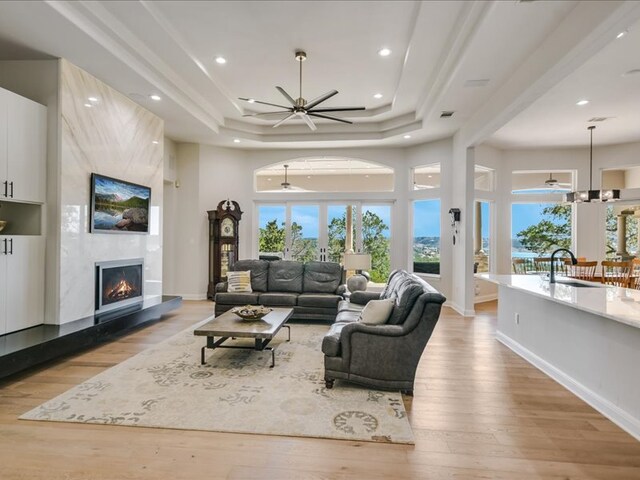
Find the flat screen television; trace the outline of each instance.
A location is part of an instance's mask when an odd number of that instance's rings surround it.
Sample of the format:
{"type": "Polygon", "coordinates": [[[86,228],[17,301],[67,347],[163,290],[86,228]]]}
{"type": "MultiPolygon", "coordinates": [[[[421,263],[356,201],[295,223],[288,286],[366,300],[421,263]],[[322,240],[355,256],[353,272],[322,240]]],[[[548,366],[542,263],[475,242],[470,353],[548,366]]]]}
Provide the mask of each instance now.
{"type": "Polygon", "coordinates": [[[90,233],[123,233],[144,234],[149,233],[149,216],[151,189],[148,187],[94,173],[91,176],[91,206],[90,233]]]}

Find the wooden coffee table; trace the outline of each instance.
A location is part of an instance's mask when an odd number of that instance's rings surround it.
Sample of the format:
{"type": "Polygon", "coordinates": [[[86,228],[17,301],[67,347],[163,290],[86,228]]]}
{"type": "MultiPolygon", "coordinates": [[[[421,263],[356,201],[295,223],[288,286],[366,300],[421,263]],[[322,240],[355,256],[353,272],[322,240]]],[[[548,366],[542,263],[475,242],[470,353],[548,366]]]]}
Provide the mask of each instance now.
{"type": "Polygon", "coordinates": [[[271,369],[275,366],[275,356],[274,349],[268,345],[282,327],[287,328],[288,332],[288,341],[290,341],[290,327],[284,323],[293,315],[293,308],[272,308],[272,311],[260,320],[254,321],[244,320],[237,315],[228,311],[197,328],[193,334],[197,336],[206,336],[207,343],[201,350],[201,364],[205,364],[205,349],[227,348],[248,349],[260,351],[267,350],[271,351],[272,359],[271,369]],[[230,338],[255,338],[255,347],[228,345],[221,345],[230,338]],[[221,337],[217,341],[214,337],[221,337]]]}

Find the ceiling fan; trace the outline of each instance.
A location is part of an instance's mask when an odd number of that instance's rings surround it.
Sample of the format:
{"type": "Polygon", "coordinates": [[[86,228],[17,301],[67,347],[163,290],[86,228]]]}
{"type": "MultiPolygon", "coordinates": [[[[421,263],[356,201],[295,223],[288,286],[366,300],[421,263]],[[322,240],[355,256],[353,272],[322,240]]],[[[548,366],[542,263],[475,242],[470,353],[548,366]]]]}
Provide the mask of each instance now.
{"type": "Polygon", "coordinates": [[[571,187],[571,183],[567,183],[559,182],[557,179],[553,178],[553,174],[549,172],[549,179],[545,180],[544,185],[544,187],[552,189],[558,189],[567,188],[571,187]]]}
{"type": "Polygon", "coordinates": [[[287,106],[256,100],[252,98],[239,97],[239,99],[251,103],[256,103],[281,108],[285,110],[242,115],[245,117],[252,116],[252,117],[276,114],[289,114],[272,126],[274,129],[291,119],[297,117],[302,118],[311,130],[315,131],[317,128],[311,117],[326,119],[349,124],[353,122],[328,114],[333,112],[365,110],[365,107],[325,107],[317,108],[318,105],[337,94],[338,90],[332,90],[316,98],[309,102],[302,97],[302,63],[307,57],[305,51],[295,51],[295,59],[300,63],[299,72],[299,96],[296,100],[290,95],[280,86],[276,86],[276,88],[292,106],[287,106]]]}

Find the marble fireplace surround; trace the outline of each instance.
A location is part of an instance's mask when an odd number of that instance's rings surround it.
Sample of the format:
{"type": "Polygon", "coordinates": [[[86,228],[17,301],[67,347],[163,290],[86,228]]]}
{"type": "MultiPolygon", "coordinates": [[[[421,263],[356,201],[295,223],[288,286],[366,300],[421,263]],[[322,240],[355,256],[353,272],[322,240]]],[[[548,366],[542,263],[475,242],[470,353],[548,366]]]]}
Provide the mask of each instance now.
{"type": "Polygon", "coordinates": [[[95,311],[95,263],[99,262],[138,258],[144,259],[144,299],[162,294],[162,230],[161,226],[163,195],[163,120],[157,117],[96,78],[65,60],[61,60],[59,65],[60,97],[60,133],[59,192],[60,204],[59,283],[60,287],[58,324],[65,323],[93,315],[95,311]],[[89,233],[90,209],[90,173],[96,173],[151,187],[151,203],[149,215],[149,234],[115,234],[89,233]],[[90,96],[98,101],[88,101],[90,96]]]}

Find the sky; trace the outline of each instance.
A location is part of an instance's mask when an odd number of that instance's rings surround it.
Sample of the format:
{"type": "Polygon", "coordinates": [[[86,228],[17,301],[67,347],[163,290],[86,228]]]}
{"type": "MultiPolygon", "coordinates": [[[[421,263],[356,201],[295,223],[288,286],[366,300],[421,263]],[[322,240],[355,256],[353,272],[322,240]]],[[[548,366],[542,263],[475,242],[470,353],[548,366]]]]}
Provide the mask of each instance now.
{"type": "Polygon", "coordinates": [[[96,193],[103,194],[116,194],[124,200],[126,200],[134,196],[144,199],[148,199],[150,194],[150,189],[146,187],[142,187],[129,184],[115,180],[108,179],[100,176],[95,176],[96,189],[96,193]]]}

